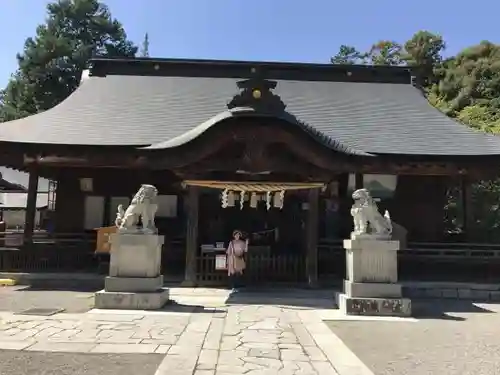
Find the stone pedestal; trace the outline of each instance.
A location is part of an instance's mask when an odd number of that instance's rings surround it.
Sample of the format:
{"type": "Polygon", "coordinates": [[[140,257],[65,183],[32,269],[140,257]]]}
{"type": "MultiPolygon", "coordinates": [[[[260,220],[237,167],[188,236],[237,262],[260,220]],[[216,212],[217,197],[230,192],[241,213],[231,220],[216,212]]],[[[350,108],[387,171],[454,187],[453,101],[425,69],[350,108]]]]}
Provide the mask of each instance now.
{"type": "Polygon", "coordinates": [[[164,238],[155,234],[135,233],[116,233],[111,236],[110,267],[109,276],[105,278],[105,289],[95,294],[95,307],[103,309],[159,309],[169,300],[169,290],[163,287],[163,277],[161,273],[161,254],[164,238]]]}
{"type": "Polygon", "coordinates": [[[344,240],[344,247],[346,251],[347,280],[344,281],[344,293],[338,293],[336,298],[339,309],[349,315],[403,316],[411,316],[411,300],[402,297],[402,286],[398,284],[397,263],[397,252],[399,248],[399,241],[371,238],[356,238],[349,240],[344,240]]]}

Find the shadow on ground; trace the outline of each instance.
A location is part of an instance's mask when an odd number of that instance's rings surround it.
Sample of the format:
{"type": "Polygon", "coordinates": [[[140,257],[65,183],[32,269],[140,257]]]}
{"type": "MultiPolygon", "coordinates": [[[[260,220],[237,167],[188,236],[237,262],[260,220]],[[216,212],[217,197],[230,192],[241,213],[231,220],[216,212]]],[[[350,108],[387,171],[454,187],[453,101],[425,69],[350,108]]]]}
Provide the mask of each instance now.
{"type": "Polygon", "coordinates": [[[460,300],[427,299],[413,299],[412,302],[413,316],[418,319],[434,319],[445,320],[462,321],[466,320],[466,317],[453,315],[456,314],[466,314],[487,313],[492,314],[496,312],[478,306],[474,304],[474,301],[460,300]]]}
{"type": "Polygon", "coordinates": [[[330,289],[317,290],[309,289],[282,289],[276,288],[272,289],[254,288],[244,288],[240,290],[232,292],[228,297],[226,301],[226,305],[280,305],[298,307],[311,308],[326,309],[334,307],[334,291],[330,289]]]}
{"type": "Polygon", "coordinates": [[[206,307],[202,305],[191,305],[179,303],[173,300],[169,300],[167,304],[159,310],[155,311],[169,312],[182,313],[199,313],[201,314],[206,313],[210,314],[214,313],[218,313],[225,314],[227,311],[223,309],[214,308],[206,307]]]}
{"type": "Polygon", "coordinates": [[[61,291],[68,292],[91,293],[104,289],[103,288],[95,285],[84,285],[73,284],[63,285],[59,284],[49,285],[51,284],[42,284],[22,286],[17,286],[15,291],[22,292],[41,292],[45,291],[52,292],[61,291]]]}

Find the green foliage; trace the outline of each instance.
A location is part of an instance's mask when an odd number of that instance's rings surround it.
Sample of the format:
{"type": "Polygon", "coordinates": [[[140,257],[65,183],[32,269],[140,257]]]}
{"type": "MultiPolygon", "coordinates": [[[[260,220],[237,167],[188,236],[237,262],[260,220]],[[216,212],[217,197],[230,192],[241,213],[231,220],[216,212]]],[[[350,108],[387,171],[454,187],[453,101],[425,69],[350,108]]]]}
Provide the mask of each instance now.
{"type": "Polygon", "coordinates": [[[82,72],[87,66],[89,60],[92,56],[127,57],[134,57],[138,49],[127,38],[123,27],[117,20],[112,18],[108,7],[97,0],[60,0],[48,4],[46,23],[37,27],[35,37],[27,39],[22,52],[17,56],[19,68],[0,95],[0,121],[6,121],[49,109],[60,103],[78,87],[82,72]]]}
{"type": "Polygon", "coordinates": [[[345,45],[341,45],[337,54],[330,59],[333,64],[346,64],[350,65],[357,64],[365,64],[366,54],[361,53],[355,48],[351,46],[345,45]]]}
{"type": "Polygon", "coordinates": [[[478,45],[474,46],[465,49],[452,59],[449,59],[440,72],[439,82],[433,87],[433,91],[439,96],[448,102],[453,114],[457,114],[467,106],[479,105],[488,107],[493,111],[498,111],[500,108],[500,46],[487,42],[482,42],[478,45]]]}
{"type": "Polygon", "coordinates": [[[473,128],[481,130],[485,132],[500,133],[500,117],[498,112],[487,105],[476,104],[463,108],[457,115],[457,119],[461,122],[468,125],[473,128]]]}
{"type": "Polygon", "coordinates": [[[404,50],[401,55],[401,59],[406,62],[407,65],[417,68],[421,77],[423,78],[423,84],[427,86],[436,82],[436,70],[440,70],[442,59],[441,53],[445,50],[445,44],[441,36],[427,31],[419,31],[409,40],[404,45],[404,50]]]}
{"type": "Polygon", "coordinates": [[[402,56],[402,46],[394,41],[383,40],[374,44],[371,48],[367,55],[367,57],[372,65],[400,65],[403,63],[401,58],[402,56]]]}
{"type": "Polygon", "coordinates": [[[0,122],[8,121],[27,116],[35,112],[36,111],[36,107],[34,103],[33,96],[30,92],[32,86],[28,85],[27,80],[23,78],[21,74],[18,72],[11,77],[7,86],[4,90],[0,90],[0,122]]]}
{"type": "MultiPolygon", "coordinates": [[[[374,44],[368,52],[363,53],[350,46],[342,46],[331,62],[342,64],[407,65],[415,69],[420,77],[430,103],[444,113],[479,131],[500,134],[500,45],[485,41],[465,49],[455,56],[445,59],[441,55],[445,48],[445,43],[442,37],[428,31],[419,31],[401,47],[398,43],[390,41],[382,41],[374,44]]],[[[500,179],[488,181],[480,181],[472,185],[471,190],[473,205],[467,209],[472,210],[473,219],[471,225],[467,230],[469,238],[472,233],[477,241],[500,241],[500,179]]],[[[463,211],[460,186],[451,186],[448,192],[448,197],[445,209],[445,222],[450,233],[460,233],[466,224],[462,222],[463,211]]]]}
{"type": "Polygon", "coordinates": [[[146,33],[141,47],[140,56],[143,57],[149,57],[149,37],[148,33],[146,33]]]}

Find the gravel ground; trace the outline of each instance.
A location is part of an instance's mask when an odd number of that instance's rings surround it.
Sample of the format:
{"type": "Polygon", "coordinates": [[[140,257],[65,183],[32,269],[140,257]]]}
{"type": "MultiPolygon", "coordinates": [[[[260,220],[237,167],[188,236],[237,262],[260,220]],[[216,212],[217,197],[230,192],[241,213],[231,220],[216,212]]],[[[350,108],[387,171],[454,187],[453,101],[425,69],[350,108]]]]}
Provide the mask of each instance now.
{"type": "Polygon", "coordinates": [[[4,351],[0,351],[0,375],[139,375],[154,375],[164,356],[160,354],[90,354],[36,352],[4,351]]]}
{"type": "Polygon", "coordinates": [[[348,321],[332,321],[326,322],[330,327],[359,358],[377,375],[387,375],[391,374],[406,375],[500,375],[500,304],[478,304],[474,305],[470,302],[457,301],[429,300],[414,302],[414,309],[417,313],[418,322],[348,321]]]}
{"type": "Polygon", "coordinates": [[[66,313],[78,313],[85,312],[93,308],[94,301],[93,297],[95,293],[85,290],[80,292],[76,291],[50,290],[42,290],[38,288],[32,288],[25,286],[15,286],[13,287],[0,287],[0,311],[6,311],[19,312],[26,309],[33,308],[64,308],[66,313]]]}

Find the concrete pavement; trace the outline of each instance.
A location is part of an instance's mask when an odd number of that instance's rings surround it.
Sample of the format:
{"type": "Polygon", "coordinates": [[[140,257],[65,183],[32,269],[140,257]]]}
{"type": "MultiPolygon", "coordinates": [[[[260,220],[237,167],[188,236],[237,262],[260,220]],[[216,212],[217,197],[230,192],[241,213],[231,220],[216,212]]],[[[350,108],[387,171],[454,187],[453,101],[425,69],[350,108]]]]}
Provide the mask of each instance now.
{"type": "Polygon", "coordinates": [[[41,352],[28,351],[0,350],[0,375],[138,375],[154,375],[164,356],[160,354],[103,354],[69,353],[41,352]]]}
{"type": "Polygon", "coordinates": [[[500,304],[483,304],[470,302],[432,299],[414,301],[414,308],[417,313],[418,321],[364,321],[358,320],[326,322],[337,336],[377,375],[418,375],[427,374],[460,375],[500,375],[500,338],[498,334],[500,323],[500,304]]]}

